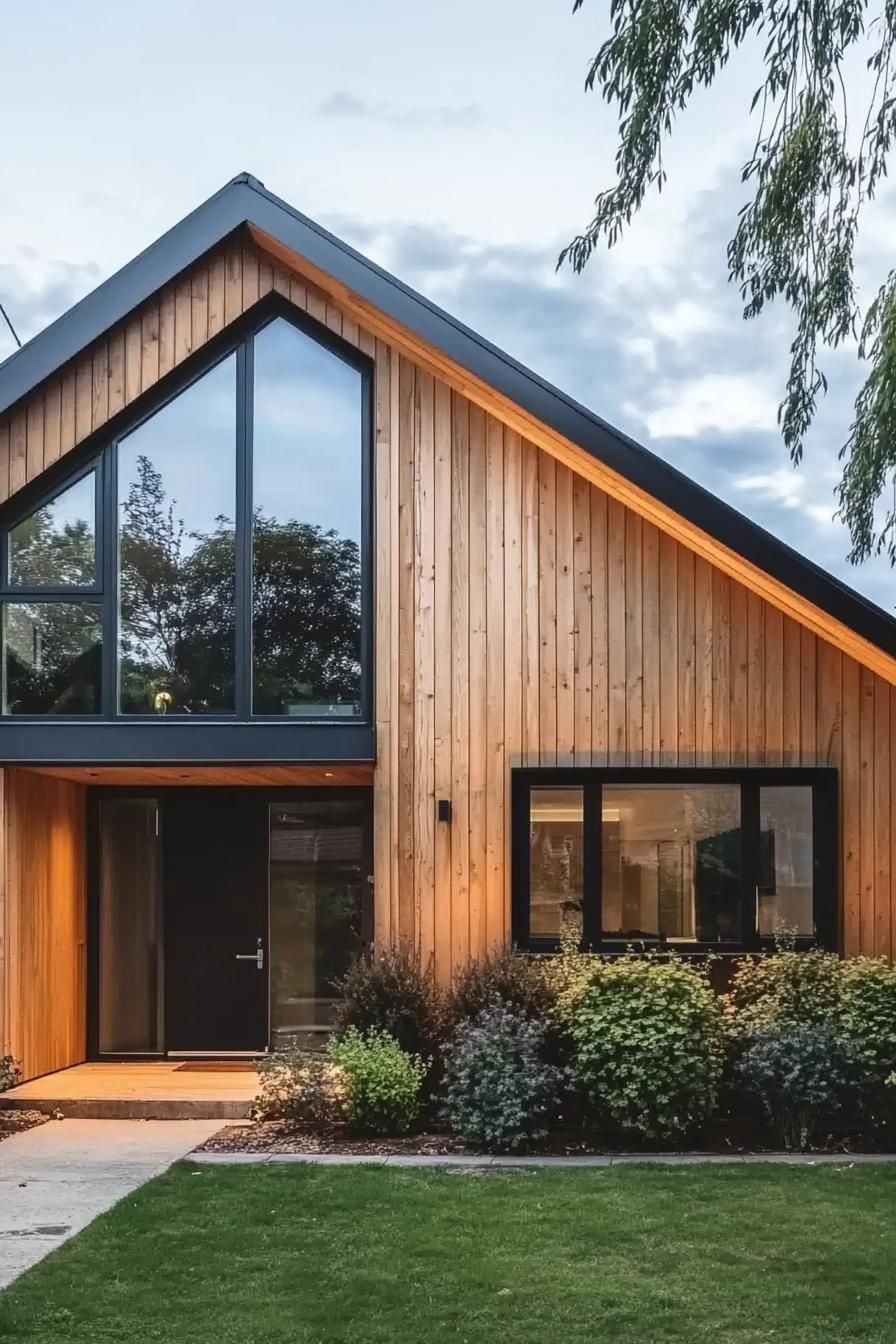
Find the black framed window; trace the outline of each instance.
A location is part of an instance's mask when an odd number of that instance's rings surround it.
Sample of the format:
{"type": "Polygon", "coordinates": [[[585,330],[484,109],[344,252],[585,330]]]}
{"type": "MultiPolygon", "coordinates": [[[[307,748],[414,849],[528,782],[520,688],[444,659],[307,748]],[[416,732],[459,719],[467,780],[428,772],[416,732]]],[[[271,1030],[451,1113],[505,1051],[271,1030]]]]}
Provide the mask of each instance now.
{"type": "Polygon", "coordinates": [[[832,947],[836,944],[836,889],[837,778],[831,769],[607,770],[515,770],[512,783],[512,882],[514,942],[533,950],[555,950],[565,929],[580,935],[583,946],[613,952],[631,945],[694,951],[742,952],[770,947],[780,937],[832,947]]]}
{"type": "Polygon", "coordinates": [[[273,295],[78,451],[14,499],[0,518],[0,600],[4,715],[142,721],[283,719],[364,724],[372,722],[371,363],[367,357],[273,295]]]}

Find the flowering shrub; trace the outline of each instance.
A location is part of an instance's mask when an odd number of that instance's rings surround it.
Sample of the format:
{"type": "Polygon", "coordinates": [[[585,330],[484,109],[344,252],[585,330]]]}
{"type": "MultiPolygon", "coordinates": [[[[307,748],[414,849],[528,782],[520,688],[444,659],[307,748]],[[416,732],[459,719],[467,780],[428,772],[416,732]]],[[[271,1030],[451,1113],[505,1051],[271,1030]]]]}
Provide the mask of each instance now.
{"type": "Polygon", "coordinates": [[[11,1055],[0,1056],[0,1093],[16,1086],[21,1080],[21,1071],[17,1062],[11,1055]]]}
{"type": "Polygon", "coordinates": [[[772,1020],[755,1028],[749,1041],[737,1060],[734,1070],[744,1090],[760,1102],[778,1137],[789,1150],[806,1148],[821,1120],[828,1118],[852,1097],[857,1084],[856,1059],[850,1044],[829,1025],[814,1023],[801,1025],[788,1021],[772,1020]]]}
{"type": "Polygon", "coordinates": [[[547,1027],[520,1009],[496,999],[481,1009],[472,1020],[460,1021],[445,1051],[444,1116],[453,1132],[469,1146],[490,1151],[511,1151],[546,1135],[548,1118],[555,1103],[562,1078],[561,1070],[545,1061],[547,1027]]]}

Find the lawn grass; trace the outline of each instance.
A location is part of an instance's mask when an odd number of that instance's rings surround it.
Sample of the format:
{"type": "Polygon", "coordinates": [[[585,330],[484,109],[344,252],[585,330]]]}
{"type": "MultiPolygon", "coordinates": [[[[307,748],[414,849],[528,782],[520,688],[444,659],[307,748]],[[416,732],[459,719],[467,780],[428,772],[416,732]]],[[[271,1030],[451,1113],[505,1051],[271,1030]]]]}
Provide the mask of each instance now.
{"type": "Polygon", "coordinates": [[[144,1340],[198,1344],[437,1344],[442,1341],[500,1344],[577,1344],[581,1342],[728,1344],[892,1343],[896,1335],[896,1169],[880,1167],[644,1167],[470,1173],[296,1166],[204,1167],[186,1161],[129,1198],[13,1285],[0,1299],[0,1338],[23,1344],[143,1344],[144,1340]]]}

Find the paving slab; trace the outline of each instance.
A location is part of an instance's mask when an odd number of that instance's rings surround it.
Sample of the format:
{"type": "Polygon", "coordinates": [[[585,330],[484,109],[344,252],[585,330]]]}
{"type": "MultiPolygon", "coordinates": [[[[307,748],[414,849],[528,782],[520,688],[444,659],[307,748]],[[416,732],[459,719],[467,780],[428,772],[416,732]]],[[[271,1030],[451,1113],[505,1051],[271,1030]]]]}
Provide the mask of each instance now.
{"type": "Polygon", "coordinates": [[[405,1154],[392,1156],[306,1153],[193,1152],[189,1157],[192,1162],[213,1165],[315,1164],[320,1165],[377,1165],[389,1168],[431,1167],[460,1168],[516,1167],[582,1169],[641,1164],[674,1166],[766,1164],[773,1163],[805,1166],[830,1165],[845,1167],[855,1164],[883,1164],[896,1162],[896,1154],[826,1154],[770,1153],[764,1154],[658,1153],[572,1156],[462,1155],[405,1154]]]}
{"type": "Polygon", "coordinates": [[[69,1119],[49,1122],[0,1142],[0,1284],[2,1288],[128,1194],[164,1170],[220,1129],[220,1120],[124,1121],[69,1119]]]}

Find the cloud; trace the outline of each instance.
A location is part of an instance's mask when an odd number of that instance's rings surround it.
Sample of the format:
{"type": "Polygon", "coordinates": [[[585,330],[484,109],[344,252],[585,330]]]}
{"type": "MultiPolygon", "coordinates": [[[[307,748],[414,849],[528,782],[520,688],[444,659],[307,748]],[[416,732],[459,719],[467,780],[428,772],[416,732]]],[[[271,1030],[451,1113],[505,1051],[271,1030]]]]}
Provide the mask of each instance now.
{"type": "Polygon", "coordinates": [[[318,108],[319,115],[338,119],[380,123],[395,127],[405,127],[415,129],[465,129],[479,126],[483,120],[482,107],[476,103],[453,106],[445,105],[401,108],[390,103],[365,101],[346,91],[335,91],[318,108]]]}
{"type": "MultiPolygon", "coordinates": [[[[17,250],[12,260],[0,263],[0,298],[23,344],[43,329],[96,286],[103,277],[100,268],[93,264],[74,264],[62,261],[41,264],[27,248],[17,250]]],[[[5,323],[0,320],[0,362],[14,353],[17,347],[5,323]]]]}
{"type": "Polygon", "coordinates": [[[710,431],[725,433],[739,433],[748,430],[773,430],[776,422],[776,398],[762,377],[750,374],[728,373],[712,373],[685,380],[673,385],[666,385],[660,395],[660,402],[643,415],[649,433],[653,439],[676,437],[700,437],[710,431]]]}

